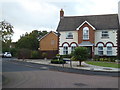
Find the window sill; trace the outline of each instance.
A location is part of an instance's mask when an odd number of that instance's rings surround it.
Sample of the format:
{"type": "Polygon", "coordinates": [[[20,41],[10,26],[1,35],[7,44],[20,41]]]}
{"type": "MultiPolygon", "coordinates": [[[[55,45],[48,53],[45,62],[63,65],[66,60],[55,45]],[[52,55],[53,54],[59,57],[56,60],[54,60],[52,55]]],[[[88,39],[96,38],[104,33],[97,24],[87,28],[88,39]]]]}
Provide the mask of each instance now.
{"type": "Polygon", "coordinates": [[[110,37],[101,37],[101,39],[108,39],[110,37]]]}
{"type": "Polygon", "coordinates": [[[82,39],[85,40],[90,40],[88,39],[82,39]]]}
{"type": "Polygon", "coordinates": [[[72,38],[65,38],[68,39],[74,39],[72,38]]]}

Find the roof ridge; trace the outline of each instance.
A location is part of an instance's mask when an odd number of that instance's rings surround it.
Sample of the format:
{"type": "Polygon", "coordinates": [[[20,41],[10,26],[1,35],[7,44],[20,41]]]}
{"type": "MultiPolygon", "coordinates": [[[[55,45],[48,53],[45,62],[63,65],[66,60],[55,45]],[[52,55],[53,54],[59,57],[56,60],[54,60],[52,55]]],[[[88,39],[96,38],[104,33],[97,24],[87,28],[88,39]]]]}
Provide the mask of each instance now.
{"type": "Polygon", "coordinates": [[[75,16],[64,16],[64,18],[67,18],[72,17],[70,18],[75,17],[81,17],[94,16],[102,16],[115,15],[119,15],[116,13],[114,14],[104,14],[92,15],[87,15],[75,16]]]}

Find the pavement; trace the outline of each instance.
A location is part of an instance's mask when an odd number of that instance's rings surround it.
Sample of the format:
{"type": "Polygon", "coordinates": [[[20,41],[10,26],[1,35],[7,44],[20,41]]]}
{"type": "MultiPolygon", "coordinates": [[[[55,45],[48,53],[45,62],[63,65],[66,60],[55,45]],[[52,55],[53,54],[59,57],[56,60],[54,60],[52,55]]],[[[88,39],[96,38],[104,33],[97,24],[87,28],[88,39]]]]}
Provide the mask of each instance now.
{"type": "MultiPolygon", "coordinates": [[[[64,67],[65,69],[65,67],[69,68],[80,69],[94,71],[103,71],[112,72],[116,72],[120,71],[120,68],[117,68],[105,67],[98,66],[87,64],[84,62],[82,62],[82,67],[80,67],[78,66],[79,62],[77,61],[72,61],[72,63],[71,65],[69,61],[66,61],[66,64],[53,64],[49,62],[52,60],[48,59],[47,60],[41,59],[25,59],[25,62],[29,62],[39,64],[49,65],[59,67],[64,67]]],[[[22,59],[18,59],[20,61],[24,61],[22,59]]]]}

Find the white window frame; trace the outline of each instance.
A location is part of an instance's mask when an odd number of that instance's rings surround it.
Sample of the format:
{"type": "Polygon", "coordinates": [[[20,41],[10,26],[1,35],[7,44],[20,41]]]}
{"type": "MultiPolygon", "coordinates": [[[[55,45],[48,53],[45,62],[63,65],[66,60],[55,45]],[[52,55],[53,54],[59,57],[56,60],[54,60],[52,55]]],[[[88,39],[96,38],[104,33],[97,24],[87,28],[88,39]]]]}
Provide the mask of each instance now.
{"type": "Polygon", "coordinates": [[[84,27],[83,30],[83,40],[88,40],[89,38],[89,28],[88,27],[84,27]]]}
{"type": "Polygon", "coordinates": [[[103,44],[99,43],[101,44],[98,44],[98,54],[99,56],[103,56],[104,52],[103,51],[103,44]],[[100,50],[100,48],[101,48],[101,49],[100,50]]]}
{"type": "Polygon", "coordinates": [[[67,32],[66,37],[68,39],[73,39],[73,33],[71,32],[67,32]]]}
{"type": "Polygon", "coordinates": [[[72,44],[71,47],[71,52],[73,52],[77,46],[75,45],[77,44],[72,44]]]}
{"type": "Polygon", "coordinates": [[[64,44],[63,47],[63,55],[67,55],[68,53],[68,44],[64,44]]]}
{"type": "Polygon", "coordinates": [[[107,54],[108,56],[112,56],[112,45],[113,44],[109,43],[106,45],[107,49],[107,54]],[[109,48],[111,49],[108,49],[109,48]]]}
{"type": "Polygon", "coordinates": [[[109,32],[107,31],[102,31],[101,37],[104,38],[109,38],[109,32]]]}

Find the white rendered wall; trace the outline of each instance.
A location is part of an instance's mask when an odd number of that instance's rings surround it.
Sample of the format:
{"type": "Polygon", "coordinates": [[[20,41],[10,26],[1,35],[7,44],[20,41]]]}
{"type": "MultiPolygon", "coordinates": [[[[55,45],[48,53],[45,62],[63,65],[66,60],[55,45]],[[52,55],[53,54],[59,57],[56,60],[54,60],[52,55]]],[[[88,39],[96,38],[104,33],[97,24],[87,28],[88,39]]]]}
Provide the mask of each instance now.
{"type": "MultiPolygon", "coordinates": [[[[62,55],[63,55],[63,47],[61,47],[64,42],[68,42],[69,44],[69,45],[73,42],[79,43],[78,42],[78,32],[76,31],[60,31],[62,32],[58,32],[61,34],[59,38],[60,38],[59,41],[60,41],[59,44],[59,54],[62,55]],[[72,32],[73,34],[73,39],[66,39],[66,35],[68,32],[72,32]]],[[[71,47],[68,47],[68,54],[72,53],[71,52],[71,47]]]]}
{"type": "Polygon", "coordinates": [[[69,44],[73,42],[79,43],[78,42],[78,32],[76,31],[65,31],[63,32],[63,31],[58,33],[62,34],[60,36],[60,42],[59,46],[63,46],[61,45],[65,42],[68,42],[69,44]],[[73,39],[66,39],[66,33],[69,33],[67,32],[72,32],[73,34],[73,39]]]}
{"type": "MultiPolygon", "coordinates": [[[[101,38],[102,36],[102,31],[104,30],[96,30],[95,33],[95,47],[98,42],[103,42],[105,45],[107,42],[111,42],[115,45],[113,46],[117,46],[117,30],[108,30],[109,34],[109,38],[101,38]]],[[[117,47],[113,47],[112,50],[114,52],[112,52],[115,57],[117,54],[117,47]]],[[[107,48],[106,47],[102,50],[104,51],[104,55],[108,54],[107,53],[107,48]]],[[[98,55],[98,50],[96,46],[95,49],[95,55],[98,55]]]]}

